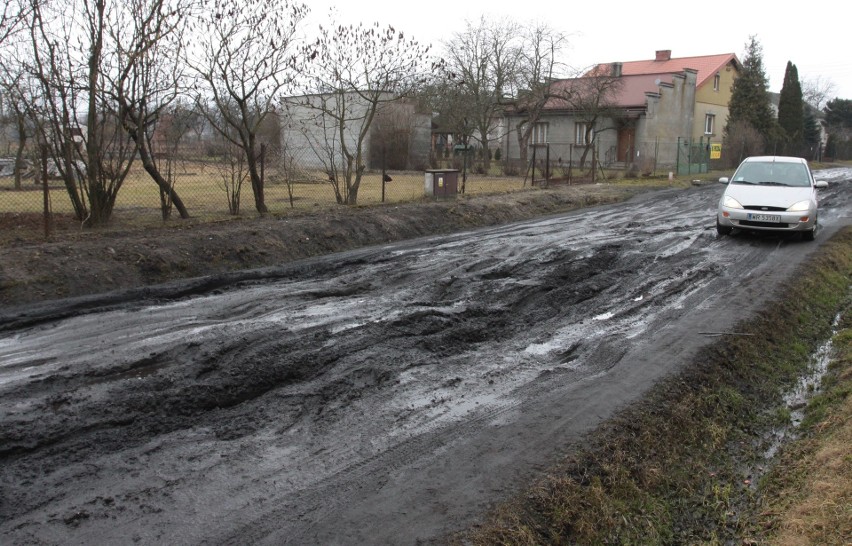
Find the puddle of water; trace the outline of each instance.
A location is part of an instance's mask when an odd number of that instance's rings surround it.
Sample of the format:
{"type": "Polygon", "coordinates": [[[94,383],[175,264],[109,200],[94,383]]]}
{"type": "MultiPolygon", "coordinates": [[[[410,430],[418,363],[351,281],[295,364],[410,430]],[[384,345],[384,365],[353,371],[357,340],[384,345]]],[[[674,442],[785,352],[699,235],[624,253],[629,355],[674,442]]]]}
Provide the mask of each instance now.
{"type": "MultiPolygon", "coordinates": [[[[778,451],[785,442],[797,438],[798,429],[804,418],[805,410],[810,399],[821,391],[821,384],[830,364],[833,345],[830,338],[821,345],[811,357],[811,363],[809,367],[809,373],[801,377],[795,386],[783,396],[785,408],[790,412],[790,424],[773,431],[771,444],[764,453],[764,459],[770,459],[776,455],[778,451]]],[[[835,318],[832,327],[831,337],[835,336],[841,317],[839,313],[835,318]]]]}

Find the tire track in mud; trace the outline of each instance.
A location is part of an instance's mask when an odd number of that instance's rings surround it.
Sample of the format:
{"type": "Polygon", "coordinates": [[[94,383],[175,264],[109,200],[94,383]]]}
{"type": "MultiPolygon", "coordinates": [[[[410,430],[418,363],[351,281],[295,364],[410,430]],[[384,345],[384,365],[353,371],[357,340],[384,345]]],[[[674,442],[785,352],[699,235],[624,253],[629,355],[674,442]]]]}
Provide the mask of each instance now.
{"type": "Polygon", "coordinates": [[[0,536],[36,538],[68,526],[49,514],[95,512],[83,499],[112,496],[125,502],[99,507],[100,516],[74,522],[75,537],[96,539],[110,525],[141,533],[154,520],[161,531],[173,530],[192,541],[230,542],[334,535],[335,515],[376,494],[389,477],[426,465],[468,438],[537,404],[560,389],[591,383],[612,371],[635,346],[689,313],[714,307],[728,285],[752,281],[795,244],[760,239],[716,240],[711,221],[717,191],[701,189],[626,205],[307,261],[262,278],[237,283],[198,298],[85,315],[17,330],[0,339],[0,375],[0,453],[2,494],[0,536]],[[141,492],[135,482],[117,485],[101,475],[117,474],[116,457],[143,480],[150,471],[140,454],[149,452],[174,473],[186,469],[181,478],[141,492]],[[219,499],[204,506],[214,516],[184,515],[180,498],[188,490],[219,499]],[[222,475],[251,471],[250,475],[209,482],[189,461],[207,460],[210,447],[222,456],[204,468],[222,475]],[[79,494],[71,474],[88,488],[79,494]],[[666,217],[662,225],[647,223],[652,217],[666,217]],[[118,332],[122,344],[104,342],[118,332]],[[189,445],[195,437],[204,438],[199,447],[189,445]]]}

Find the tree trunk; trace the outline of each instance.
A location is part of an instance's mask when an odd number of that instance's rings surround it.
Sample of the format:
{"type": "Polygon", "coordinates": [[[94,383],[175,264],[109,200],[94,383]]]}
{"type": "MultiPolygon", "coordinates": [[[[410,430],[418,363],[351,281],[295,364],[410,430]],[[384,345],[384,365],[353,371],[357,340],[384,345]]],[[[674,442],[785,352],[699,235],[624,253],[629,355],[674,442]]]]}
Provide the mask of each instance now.
{"type": "MultiPolygon", "coordinates": [[[[100,160],[102,155],[102,136],[99,132],[100,126],[98,97],[100,90],[99,80],[102,55],[105,4],[104,0],[96,0],[93,10],[91,25],[92,43],[88,59],[88,88],[87,137],[85,143],[87,159],[86,164],[86,173],[90,206],[90,213],[87,223],[96,226],[105,224],[109,219],[111,208],[108,204],[108,198],[102,185],[101,168],[100,160]]],[[[71,138],[67,133],[65,138],[71,138]]]]}
{"type": "Polygon", "coordinates": [[[137,144],[143,167],[164,194],[169,196],[173,204],[177,209],[182,219],[188,219],[190,216],[186,207],[182,200],[172,186],[162,175],[154,162],[152,157],[146,146],[142,145],[134,139],[137,144]]]}
{"type": "Polygon", "coordinates": [[[255,151],[255,136],[250,134],[246,148],[246,152],[252,189],[255,201],[256,210],[261,214],[268,214],[268,209],[265,203],[263,181],[259,173],[257,158],[255,151]]]}
{"type": "Polygon", "coordinates": [[[182,219],[186,219],[190,217],[185,205],[172,186],[162,175],[155,163],[144,134],[140,134],[144,125],[138,114],[129,108],[125,97],[119,97],[120,117],[127,132],[136,145],[143,167],[158,187],[161,193],[167,195],[178,211],[182,219]]]}
{"type": "Polygon", "coordinates": [[[346,203],[348,205],[357,205],[358,193],[362,176],[359,171],[355,176],[355,180],[348,189],[346,203]]]}
{"type": "Polygon", "coordinates": [[[27,139],[26,134],[21,130],[23,129],[22,124],[19,124],[19,138],[15,156],[14,171],[14,190],[21,190],[22,186],[22,176],[23,158],[27,139]]]}
{"type": "Polygon", "coordinates": [[[517,139],[519,147],[519,156],[522,166],[526,166],[528,159],[528,151],[527,147],[528,137],[528,133],[524,129],[524,124],[519,124],[516,128],[517,139]]]}
{"type": "Polygon", "coordinates": [[[490,155],[489,142],[487,131],[480,131],[480,141],[482,144],[482,155],[483,166],[486,176],[490,171],[491,159],[490,155]]]}

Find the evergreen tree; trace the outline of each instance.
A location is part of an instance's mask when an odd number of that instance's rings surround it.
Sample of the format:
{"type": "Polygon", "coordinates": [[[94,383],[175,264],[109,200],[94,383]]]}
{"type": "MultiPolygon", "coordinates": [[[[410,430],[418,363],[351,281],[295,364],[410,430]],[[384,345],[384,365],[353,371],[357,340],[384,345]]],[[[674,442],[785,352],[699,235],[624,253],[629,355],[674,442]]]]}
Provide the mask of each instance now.
{"type": "Polygon", "coordinates": [[[813,113],[809,111],[805,113],[804,130],[804,143],[809,152],[808,159],[815,160],[820,159],[821,133],[819,123],[813,113]]]}
{"type": "Polygon", "coordinates": [[[735,137],[729,133],[733,127],[750,127],[757,131],[763,138],[765,142],[774,140],[777,133],[777,126],[771,106],[768,90],[768,82],[763,65],[762,48],[755,36],[751,36],[744,56],[742,70],[733,83],[731,99],[729,105],[729,114],[725,130],[726,139],[735,137]]]}
{"type": "Polygon", "coordinates": [[[836,98],[828,102],[824,110],[825,114],[825,118],[829,135],[829,141],[826,147],[826,155],[838,159],[846,160],[852,158],[852,100],[836,98]]]}
{"type": "Polygon", "coordinates": [[[793,155],[801,155],[804,142],[804,132],[805,128],[803,96],[796,66],[792,62],[788,61],[785,72],[784,81],[780,95],[778,109],[778,123],[783,131],[786,143],[786,153],[793,155]]]}
{"type": "Polygon", "coordinates": [[[830,127],[838,130],[847,131],[852,129],[852,100],[836,98],[828,102],[824,110],[826,115],[826,120],[830,127]]]}

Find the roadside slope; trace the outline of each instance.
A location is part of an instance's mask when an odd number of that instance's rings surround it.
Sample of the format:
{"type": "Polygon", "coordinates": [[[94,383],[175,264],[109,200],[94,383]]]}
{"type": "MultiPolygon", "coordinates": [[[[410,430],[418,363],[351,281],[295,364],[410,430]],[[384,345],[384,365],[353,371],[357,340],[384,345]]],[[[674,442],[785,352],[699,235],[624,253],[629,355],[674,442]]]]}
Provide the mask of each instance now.
{"type": "Polygon", "coordinates": [[[57,231],[48,242],[13,240],[0,245],[0,306],[10,306],[151,285],[172,281],[276,265],[295,260],[385,243],[519,221],[595,205],[622,201],[640,193],[660,188],[618,184],[597,184],[472,197],[461,196],[456,200],[361,207],[342,207],[259,218],[244,218],[215,223],[175,223],[154,230],[57,231]]]}

